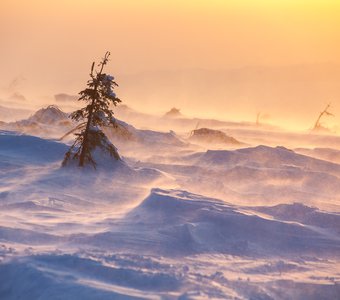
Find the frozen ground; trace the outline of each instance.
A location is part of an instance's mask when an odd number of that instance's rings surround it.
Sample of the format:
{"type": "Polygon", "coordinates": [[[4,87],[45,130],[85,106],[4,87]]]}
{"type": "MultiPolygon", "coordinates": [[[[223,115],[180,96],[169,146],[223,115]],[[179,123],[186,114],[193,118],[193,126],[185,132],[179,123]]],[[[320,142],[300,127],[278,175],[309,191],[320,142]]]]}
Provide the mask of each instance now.
{"type": "MultiPolygon", "coordinates": [[[[0,299],[340,299],[340,190],[339,137],[281,132],[248,126],[233,127],[221,130],[246,144],[237,149],[234,145],[190,144],[190,132],[159,132],[128,127],[132,135],[115,136],[115,132],[108,132],[124,158],[123,162],[93,170],[61,169],[60,163],[68,146],[64,142],[48,139],[49,131],[51,137],[62,136],[70,127],[58,118],[57,122],[35,120],[34,134],[42,130],[41,137],[0,130],[0,299]]],[[[3,128],[27,131],[32,130],[32,116],[30,121],[8,124],[3,128]]],[[[174,128],[178,125],[174,119],[174,128]]]]}

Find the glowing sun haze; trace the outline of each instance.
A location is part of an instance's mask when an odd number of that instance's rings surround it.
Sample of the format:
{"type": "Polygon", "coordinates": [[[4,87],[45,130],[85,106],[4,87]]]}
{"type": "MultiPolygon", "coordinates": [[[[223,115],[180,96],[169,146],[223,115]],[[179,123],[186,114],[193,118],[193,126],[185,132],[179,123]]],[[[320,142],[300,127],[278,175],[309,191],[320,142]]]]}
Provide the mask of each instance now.
{"type": "Polygon", "coordinates": [[[338,116],[331,121],[337,126],[340,113],[340,33],[340,1],[336,0],[205,0],[166,1],[158,0],[107,0],[85,1],[2,0],[0,6],[1,64],[0,79],[3,90],[17,76],[27,78],[20,89],[31,98],[45,100],[60,92],[75,93],[82,89],[87,78],[91,61],[99,59],[108,49],[113,55],[107,70],[116,76],[121,88],[117,92],[126,104],[139,109],[161,111],[177,106],[190,115],[195,114],[233,119],[254,119],[258,110],[272,116],[270,122],[294,126],[308,126],[318,112],[328,101],[332,101],[333,112],[338,116]]]}

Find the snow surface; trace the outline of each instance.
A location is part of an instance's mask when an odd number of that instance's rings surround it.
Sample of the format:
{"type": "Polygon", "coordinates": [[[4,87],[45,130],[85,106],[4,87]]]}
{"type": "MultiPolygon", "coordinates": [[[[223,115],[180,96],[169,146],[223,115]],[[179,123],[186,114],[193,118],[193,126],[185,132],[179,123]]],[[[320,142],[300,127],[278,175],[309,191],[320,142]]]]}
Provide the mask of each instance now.
{"type": "Polygon", "coordinates": [[[30,118],[20,120],[13,122],[5,123],[0,126],[1,129],[13,131],[49,138],[58,138],[66,132],[75,126],[72,121],[68,118],[68,114],[62,111],[56,106],[51,105],[47,107],[40,109],[29,117],[30,118]]]}
{"type": "MultiPolygon", "coordinates": [[[[120,121],[126,130],[107,129],[108,136],[114,142],[123,158],[121,162],[101,163],[99,169],[61,168],[61,161],[69,145],[52,139],[57,133],[61,136],[70,129],[64,123],[45,121],[44,138],[11,131],[0,131],[0,299],[340,299],[340,166],[334,157],[338,149],[327,146],[327,150],[314,150],[328,138],[313,136],[318,141],[309,149],[305,145],[311,143],[311,136],[300,134],[301,145],[290,140],[291,149],[275,144],[278,139],[285,140],[290,133],[281,133],[280,137],[268,135],[261,129],[234,129],[233,137],[251,144],[238,149],[191,145],[188,132],[161,132],[149,129],[140,129],[120,121]],[[271,141],[262,146],[263,137],[271,141]]],[[[328,137],[334,146],[338,144],[337,137],[328,137]]]]}

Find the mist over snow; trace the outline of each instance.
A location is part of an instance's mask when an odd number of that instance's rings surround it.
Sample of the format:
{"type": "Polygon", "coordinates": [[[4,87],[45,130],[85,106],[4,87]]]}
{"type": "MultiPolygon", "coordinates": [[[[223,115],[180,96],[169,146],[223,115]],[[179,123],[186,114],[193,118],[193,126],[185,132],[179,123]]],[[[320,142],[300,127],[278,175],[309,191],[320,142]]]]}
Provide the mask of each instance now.
{"type": "Polygon", "coordinates": [[[188,300],[340,300],[340,0],[209,0],[203,1],[118,0],[78,1],[56,0],[0,0],[0,300],[104,300],[127,299],[188,300]]]}
{"type": "MultiPolygon", "coordinates": [[[[175,111],[175,116],[142,113],[127,106],[116,106],[114,126],[105,126],[103,131],[117,148],[122,160],[111,160],[100,152],[95,152],[96,168],[88,166],[83,169],[75,165],[61,167],[62,160],[74,138],[74,128],[79,124],[58,106],[50,105],[26,114],[14,108],[7,108],[5,115],[18,115],[18,119],[0,118],[0,227],[0,299],[337,299],[340,295],[340,166],[339,159],[340,137],[336,135],[306,132],[288,132],[271,125],[188,117],[175,111]]],[[[58,94],[55,99],[61,103],[71,101],[72,95],[58,94]]]]}

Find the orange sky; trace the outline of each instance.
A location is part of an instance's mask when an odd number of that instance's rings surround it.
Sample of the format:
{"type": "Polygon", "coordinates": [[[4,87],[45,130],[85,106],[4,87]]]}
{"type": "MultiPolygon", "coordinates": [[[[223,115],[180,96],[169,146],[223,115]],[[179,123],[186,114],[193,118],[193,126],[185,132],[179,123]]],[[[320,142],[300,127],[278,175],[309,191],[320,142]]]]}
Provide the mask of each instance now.
{"type": "MultiPolygon", "coordinates": [[[[0,6],[1,69],[0,74],[1,82],[9,81],[17,76],[25,76],[31,88],[44,94],[63,91],[71,92],[80,90],[87,78],[88,68],[92,60],[100,58],[107,49],[112,52],[112,61],[109,67],[113,74],[131,74],[140,72],[160,70],[181,70],[196,69],[219,70],[252,66],[280,67],[299,64],[340,63],[340,1],[334,0],[183,0],[164,1],[160,0],[71,0],[48,1],[44,0],[2,0],[0,6]]],[[[136,99],[126,99],[133,105],[139,106],[136,99]]],[[[221,102],[226,99],[214,99],[221,102]]]]}

